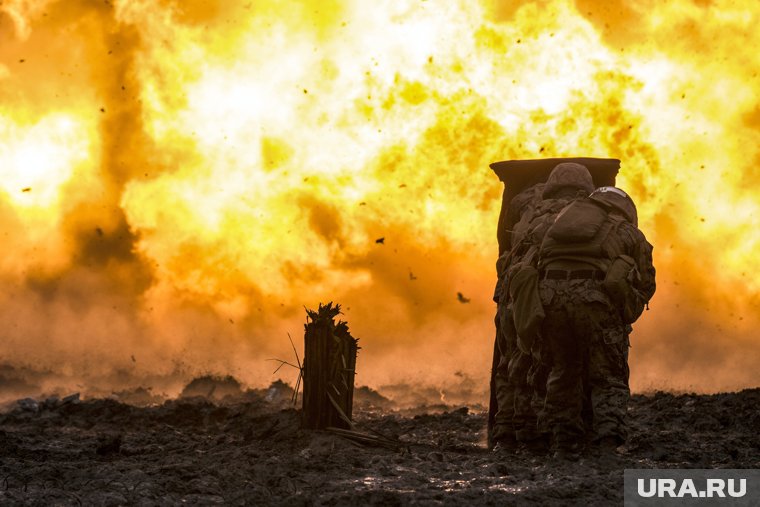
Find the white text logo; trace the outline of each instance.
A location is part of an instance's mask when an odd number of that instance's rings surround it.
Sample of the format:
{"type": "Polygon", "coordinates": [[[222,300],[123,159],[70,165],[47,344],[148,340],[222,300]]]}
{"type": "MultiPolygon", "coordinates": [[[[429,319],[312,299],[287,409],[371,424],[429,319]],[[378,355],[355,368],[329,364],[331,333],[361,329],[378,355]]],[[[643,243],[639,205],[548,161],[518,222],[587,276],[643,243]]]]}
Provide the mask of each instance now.
{"type": "Polygon", "coordinates": [[[727,496],[735,498],[743,497],[746,493],[746,479],[706,479],[706,488],[702,490],[697,489],[692,479],[684,479],[680,484],[674,479],[646,479],[638,478],[638,493],[641,497],[648,498],[656,496],[660,498],[668,497],[677,498],[691,497],[692,498],[710,498],[719,497],[724,498],[727,496]]]}

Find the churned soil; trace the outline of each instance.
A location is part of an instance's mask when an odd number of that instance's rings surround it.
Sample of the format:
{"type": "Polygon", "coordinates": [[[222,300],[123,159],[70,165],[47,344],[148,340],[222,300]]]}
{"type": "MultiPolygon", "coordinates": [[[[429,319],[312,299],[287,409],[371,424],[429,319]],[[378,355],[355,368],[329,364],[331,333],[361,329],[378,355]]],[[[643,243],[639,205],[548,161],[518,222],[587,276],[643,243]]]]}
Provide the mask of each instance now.
{"type": "Polygon", "coordinates": [[[300,430],[299,412],[263,392],[249,392],[219,399],[195,396],[139,407],[111,399],[50,400],[37,404],[18,404],[0,415],[0,505],[348,505],[622,505],[624,468],[760,468],[760,388],[734,393],[711,395],[676,395],[663,393],[632,397],[629,412],[632,432],[628,444],[615,454],[588,453],[575,463],[535,455],[494,454],[485,448],[486,413],[464,407],[423,407],[403,411],[365,401],[354,412],[357,429],[403,442],[398,449],[361,445],[329,432],[300,430]]]}

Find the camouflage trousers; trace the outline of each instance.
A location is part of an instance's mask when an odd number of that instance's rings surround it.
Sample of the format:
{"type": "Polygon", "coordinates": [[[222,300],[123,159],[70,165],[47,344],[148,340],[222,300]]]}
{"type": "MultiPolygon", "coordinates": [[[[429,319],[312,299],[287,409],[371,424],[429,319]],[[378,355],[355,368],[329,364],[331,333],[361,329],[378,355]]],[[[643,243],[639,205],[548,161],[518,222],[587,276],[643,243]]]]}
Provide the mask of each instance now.
{"type": "Polygon", "coordinates": [[[590,280],[542,280],[539,285],[546,316],[542,329],[544,344],[550,355],[551,368],[547,382],[547,390],[542,421],[552,432],[553,445],[558,448],[580,444],[586,439],[586,428],[584,422],[584,400],[590,401],[590,422],[592,440],[610,436],[623,443],[627,435],[625,415],[630,394],[628,383],[629,372],[627,363],[629,343],[627,329],[598,282],[590,280]]]}
{"type": "Polygon", "coordinates": [[[494,435],[497,440],[515,440],[519,442],[529,442],[540,437],[537,414],[542,409],[544,402],[546,378],[549,368],[544,368],[529,354],[523,353],[517,345],[517,335],[510,307],[501,303],[497,312],[497,340],[500,357],[495,377],[497,404],[498,408],[494,425],[494,435]]]}
{"type": "Polygon", "coordinates": [[[510,385],[509,380],[508,360],[511,348],[516,346],[516,342],[506,336],[504,325],[512,317],[509,317],[507,308],[500,303],[497,308],[495,323],[497,334],[498,364],[494,373],[494,380],[497,404],[497,409],[494,420],[493,435],[494,441],[514,441],[515,435],[515,430],[513,422],[514,414],[514,391],[510,385]]]}
{"type": "Polygon", "coordinates": [[[515,346],[509,364],[509,371],[510,383],[514,392],[514,411],[513,422],[517,441],[527,443],[541,438],[546,432],[539,424],[539,415],[543,410],[546,391],[546,381],[549,370],[533,355],[522,352],[519,348],[515,346]]]}

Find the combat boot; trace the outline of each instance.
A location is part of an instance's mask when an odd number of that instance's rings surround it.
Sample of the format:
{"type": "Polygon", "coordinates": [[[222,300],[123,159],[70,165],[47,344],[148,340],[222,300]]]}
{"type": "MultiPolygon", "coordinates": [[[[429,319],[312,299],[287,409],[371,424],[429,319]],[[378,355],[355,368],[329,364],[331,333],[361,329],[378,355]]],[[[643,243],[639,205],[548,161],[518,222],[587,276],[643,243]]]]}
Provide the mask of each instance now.
{"type": "Polygon", "coordinates": [[[616,453],[618,448],[619,447],[624,444],[624,440],[621,437],[612,435],[607,435],[598,439],[593,442],[594,447],[599,451],[603,453],[616,453]]]}
{"type": "Polygon", "coordinates": [[[539,435],[534,438],[527,440],[519,441],[517,449],[517,454],[529,456],[544,456],[548,453],[550,448],[548,435],[539,435]]]}
{"type": "Polygon", "coordinates": [[[552,449],[554,459],[558,459],[572,461],[577,461],[580,457],[583,447],[581,443],[575,440],[567,439],[563,439],[559,440],[555,440],[552,449]]]}
{"type": "Polygon", "coordinates": [[[581,453],[581,446],[563,446],[555,449],[552,456],[555,460],[576,461],[580,459],[581,453]]]}
{"type": "Polygon", "coordinates": [[[501,455],[508,454],[513,454],[517,451],[518,447],[517,441],[513,438],[503,437],[498,439],[492,450],[492,453],[501,455]]]}

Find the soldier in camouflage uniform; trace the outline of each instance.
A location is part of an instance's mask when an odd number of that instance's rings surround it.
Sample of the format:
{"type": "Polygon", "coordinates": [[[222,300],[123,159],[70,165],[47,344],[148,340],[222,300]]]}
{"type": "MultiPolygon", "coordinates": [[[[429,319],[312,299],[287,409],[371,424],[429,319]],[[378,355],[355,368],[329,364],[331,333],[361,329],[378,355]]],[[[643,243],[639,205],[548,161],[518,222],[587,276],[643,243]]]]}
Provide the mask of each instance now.
{"type": "Polygon", "coordinates": [[[582,415],[584,399],[584,377],[590,397],[593,420],[593,438],[596,443],[612,449],[623,443],[627,437],[625,414],[630,393],[628,385],[628,337],[629,327],[655,292],[655,270],[652,263],[652,247],[638,228],[635,205],[625,193],[613,187],[602,187],[585,200],[574,203],[562,210],[544,237],[540,251],[540,295],[546,316],[542,328],[542,336],[551,356],[551,371],[549,375],[543,418],[552,433],[552,446],[557,457],[576,458],[582,448],[585,430],[582,415]],[[612,266],[629,265],[624,284],[632,295],[637,311],[631,312],[626,305],[610,295],[612,266]]]}
{"type": "MultiPolygon", "coordinates": [[[[562,163],[553,170],[545,184],[536,184],[517,195],[510,204],[510,216],[516,217],[516,223],[511,227],[510,248],[499,260],[497,267],[499,278],[495,298],[498,302],[497,323],[500,359],[495,375],[496,390],[498,410],[495,417],[494,438],[497,442],[497,450],[504,448],[512,449],[516,444],[528,450],[540,450],[542,437],[537,424],[537,408],[543,405],[544,386],[548,368],[530,354],[520,350],[518,346],[512,305],[508,294],[509,270],[518,263],[533,258],[537,259],[538,248],[549,223],[549,219],[574,199],[587,196],[594,188],[590,173],[584,166],[572,163],[562,163]]],[[[541,348],[535,347],[534,353],[538,353],[541,348]]]]}
{"type": "MultiPolygon", "coordinates": [[[[516,431],[514,419],[515,399],[515,387],[510,379],[509,368],[510,359],[517,346],[517,337],[507,293],[504,292],[506,272],[514,256],[513,247],[516,241],[510,241],[510,249],[504,252],[497,261],[497,270],[498,278],[493,299],[497,304],[497,311],[495,322],[497,332],[498,362],[494,375],[497,406],[492,435],[496,452],[516,450],[517,446],[516,431]]],[[[511,200],[508,216],[513,218],[507,227],[512,233],[510,237],[514,240],[515,225],[522,219],[526,220],[534,214],[535,208],[540,201],[544,184],[540,183],[525,189],[511,200]]]]}

